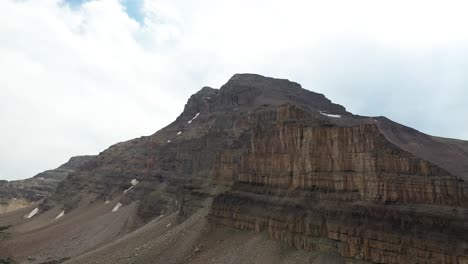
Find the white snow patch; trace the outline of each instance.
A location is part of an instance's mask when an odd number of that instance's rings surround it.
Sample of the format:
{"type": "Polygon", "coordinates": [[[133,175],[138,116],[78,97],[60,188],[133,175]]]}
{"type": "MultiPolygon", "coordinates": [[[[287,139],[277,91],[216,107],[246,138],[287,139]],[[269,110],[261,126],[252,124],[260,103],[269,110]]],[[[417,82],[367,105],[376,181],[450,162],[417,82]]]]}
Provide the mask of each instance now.
{"type": "Polygon", "coordinates": [[[29,219],[31,218],[37,214],[39,210],[40,209],[36,208],[34,209],[30,212],[28,216],[25,217],[29,219]]]}
{"type": "Polygon", "coordinates": [[[192,119],[187,122],[188,124],[192,123],[192,121],[196,119],[199,115],[201,113],[197,113],[192,119]]]}
{"type": "Polygon", "coordinates": [[[182,131],[177,132],[177,136],[178,135],[182,134],[182,131]]]}
{"type": "Polygon", "coordinates": [[[65,212],[66,211],[62,211],[55,219],[58,219],[64,216],[65,212]]]}
{"type": "Polygon", "coordinates": [[[171,143],[171,140],[167,140],[167,143],[171,143]]]}
{"type": "Polygon", "coordinates": [[[112,210],[112,212],[115,212],[119,210],[119,209],[122,205],[119,201],[119,204],[118,202],[112,210]]]}
{"type": "Polygon", "coordinates": [[[127,189],[123,191],[125,192],[123,192],[124,194],[131,190],[134,186],[131,186],[127,189]]]}
{"type": "Polygon", "coordinates": [[[171,223],[170,223],[166,225],[166,227],[170,227],[171,225],[171,223]]]}
{"type": "Polygon", "coordinates": [[[124,194],[131,190],[134,186],[138,184],[140,182],[136,179],[132,179],[130,183],[133,185],[131,186],[123,192],[124,194]]]}
{"type": "Polygon", "coordinates": [[[108,200],[104,202],[106,203],[104,204],[107,204],[111,201],[108,200]]]}
{"type": "Polygon", "coordinates": [[[322,115],[334,118],[341,118],[341,115],[335,114],[330,114],[320,111],[320,115],[321,113],[322,115]]]}

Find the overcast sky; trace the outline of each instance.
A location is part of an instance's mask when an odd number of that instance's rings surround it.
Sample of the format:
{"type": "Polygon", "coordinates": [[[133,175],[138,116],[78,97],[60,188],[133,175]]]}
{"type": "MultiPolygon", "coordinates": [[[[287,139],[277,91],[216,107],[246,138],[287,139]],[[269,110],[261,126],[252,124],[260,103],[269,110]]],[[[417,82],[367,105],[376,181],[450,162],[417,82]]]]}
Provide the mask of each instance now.
{"type": "Polygon", "coordinates": [[[205,85],[219,87],[235,73],[249,72],[296,81],[307,89],[321,93],[356,114],[376,116],[382,115],[426,133],[468,140],[468,1],[375,1],[310,1],[238,0],[234,1],[206,0],[95,0],[0,0],[0,179],[28,178],[41,171],[57,167],[73,155],[96,154],[117,142],[153,133],[169,123],[181,112],[188,97],[205,85]]]}

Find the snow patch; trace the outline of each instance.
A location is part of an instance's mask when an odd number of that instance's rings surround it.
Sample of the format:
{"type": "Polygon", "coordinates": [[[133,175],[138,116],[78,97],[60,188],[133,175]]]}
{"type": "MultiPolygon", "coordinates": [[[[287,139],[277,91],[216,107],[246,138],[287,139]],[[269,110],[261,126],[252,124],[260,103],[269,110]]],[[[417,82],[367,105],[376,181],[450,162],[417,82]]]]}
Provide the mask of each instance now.
{"type": "Polygon", "coordinates": [[[25,217],[29,219],[31,218],[37,214],[39,210],[40,209],[36,208],[34,209],[30,212],[28,216],[25,217]]]}
{"type": "Polygon", "coordinates": [[[130,187],[122,192],[125,194],[132,189],[133,189],[134,186],[130,186],[130,187]]]}
{"type": "Polygon", "coordinates": [[[133,187],[137,185],[139,182],[137,179],[132,179],[134,180],[130,180],[132,181],[130,182],[132,186],[131,186],[123,192],[124,194],[131,190],[132,188],[133,190],[133,187]]]}
{"type": "Polygon", "coordinates": [[[194,120],[198,117],[200,113],[197,113],[192,119],[187,122],[189,124],[191,124],[193,120],[194,120]]]}
{"type": "Polygon", "coordinates": [[[62,211],[55,219],[58,219],[64,216],[65,212],[66,211],[62,211]]]}
{"type": "Polygon", "coordinates": [[[171,140],[167,140],[167,143],[171,143],[171,140]]]}
{"type": "Polygon", "coordinates": [[[334,118],[341,118],[341,115],[335,114],[330,114],[320,111],[320,115],[321,113],[322,115],[334,118]]]}
{"type": "Polygon", "coordinates": [[[111,201],[108,200],[104,202],[106,203],[104,204],[107,204],[111,201]]]}
{"type": "Polygon", "coordinates": [[[182,131],[177,132],[177,136],[178,135],[182,134],[182,131]]]}
{"type": "Polygon", "coordinates": [[[166,225],[166,227],[170,227],[171,225],[171,223],[170,223],[166,225]]]}
{"type": "Polygon", "coordinates": [[[112,210],[112,212],[115,212],[119,210],[119,209],[122,205],[119,201],[119,204],[118,202],[112,210]]]}

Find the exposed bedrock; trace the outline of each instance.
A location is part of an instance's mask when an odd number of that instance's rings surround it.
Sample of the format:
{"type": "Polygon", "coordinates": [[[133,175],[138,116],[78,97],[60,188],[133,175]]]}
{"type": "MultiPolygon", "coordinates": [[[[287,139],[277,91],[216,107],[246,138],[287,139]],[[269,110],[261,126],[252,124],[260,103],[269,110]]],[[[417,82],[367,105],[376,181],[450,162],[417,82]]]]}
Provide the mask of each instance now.
{"type": "Polygon", "coordinates": [[[238,157],[225,150],[218,159],[217,176],[226,182],[230,177],[232,189],[216,198],[211,209],[210,218],[212,223],[243,229],[269,232],[272,237],[302,249],[328,251],[348,258],[361,259],[377,263],[465,263],[467,252],[466,202],[463,181],[437,166],[400,149],[388,141],[380,132],[375,124],[361,124],[353,126],[336,126],[318,122],[314,117],[294,106],[287,104],[274,109],[266,109],[249,116],[253,127],[248,149],[238,157]]]}
{"type": "Polygon", "coordinates": [[[96,156],[77,156],[69,159],[68,162],[55,169],[45,171],[27,179],[12,181],[4,181],[0,180],[0,214],[12,211],[29,205],[40,200],[53,195],[59,183],[65,180],[67,176],[73,173],[86,163],[92,160],[96,156]]]}
{"type": "Polygon", "coordinates": [[[353,259],[361,259],[375,263],[467,263],[467,240],[468,230],[465,224],[466,212],[453,211],[449,208],[439,211],[427,206],[378,205],[369,203],[324,201],[292,198],[273,198],[263,195],[241,192],[230,192],[217,197],[212,206],[210,214],[210,220],[212,224],[259,232],[267,232],[274,238],[301,249],[322,251],[353,259]]]}
{"type": "Polygon", "coordinates": [[[463,181],[434,165],[396,147],[387,141],[374,124],[365,124],[347,127],[317,125],[312,121],[308,122],[306,113],[292,105],[283,105],[276,111],[270,110],[260,111],[251,116],[253,129],[249,149],[237,158],[224,151],[219,159],[218,176],[226,181],[226,174],[231,176],[234,182],[245,183],[255,186],[278,187],[279,191],[286,189],[328,192],[357,193],[360,200],[382,203],[410,203],[456,205],[462,205],[464,201],[463,181]]]}
{"type": "Polygon", "coordinates": [[[180,222],[202,207],[211,206],[209,218],[212,224],[270,233],[272,237],[303,249],[332,252],[350,259],[361,259],[378,263],[466,263],[468,238],[467,188],[463,178],[465,166],[453,170],[450,160],[456,157],[457,164],[465,160],[463,142],[439,140],[435,147],[423,148],[425,137],[418,131],[408,132],[400,126],[387,126],[384,119],[354,115],[341,106],[333,103],[323,95],[304,90],[298,83],[250,74],[234,75],[220,90],[206,87],[190,97],[182,114],[172,123],[152,135],[115,144],[81,167],[58,186],[56,193],[41,204],[39,214],[60,205],[66,212],[95,203],[117,200],[124,206],[138,201],[138,215],[145,223],[162,214],[178,212],[180,222]],[[438,149],[444,150],[438,155],[426,152],[438,149]]]}

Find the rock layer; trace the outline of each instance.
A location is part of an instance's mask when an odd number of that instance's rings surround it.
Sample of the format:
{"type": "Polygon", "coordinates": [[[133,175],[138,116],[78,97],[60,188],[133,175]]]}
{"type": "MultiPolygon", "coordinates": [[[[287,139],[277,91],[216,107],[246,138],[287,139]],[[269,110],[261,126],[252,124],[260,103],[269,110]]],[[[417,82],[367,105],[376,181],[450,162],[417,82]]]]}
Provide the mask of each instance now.
{"type": "MultiPolygon", "coordinates": [[[[437,166],[400,149],[386,139],[375,124],[366,124],[344,127],[317,124],[311,116],[294,106],[284,105],[274,110],[259,111],[251,116],[253,130],[248,151],[240,156],[239,163],[232,155],[230,160],[226,159],[227,153],[223,154],[223,164],[229,164],[227,173],[233,176],[232,190],[215,198],[210,215],[211,222],[216,225],[220,224],[259,232],[266,231],[273,237],[301,249],[312,250],[323,250],[349,258],[366,260],[377,263],[460,263],[466,260],[466,239],[452,231],[465,225],[466,210],[455,207],[467,207],[463,181],[437,166]],[[441,211],[449,211],[440,216],[441,211]],[[436,205],[436,214],[432,211],[436,205]],[[462,217],[457,213],[462,210],[462,217]]],[[[466,234],[466,229],[458,229],[466,234]]]]}
{"type": "MultiPolygon", "coordinates": [[[[464,263],[468,254],[466,185],[461,175],[450,169],[450,163],[437,163],[416,152],[391,135],[403,135],[402,127],[387,126],[384,119],[358,116],[347,112],[345,108],[330,101],[325,96],[302,89],[298,83],[249,74],[234,75],[220,90],[206,87],[189,99],[182,114],[172,123],[154,134],[114,145],[86,164],[60,184],[55,194],[41,203],[41,213],[58,206],[68,211],[113,199],[124,206],[138,201],[138,215],[144,221],[149,221],[160,215],[177,212],[179,221],[183,221],[199,208],[211,206],[209,218],[211,224],[269,233],[272,238],[283,241],[300,249],[324,251],[355,260],[360,259],[377,263],[464,263]],[[130,183],[135,179],[140,183],[134,186],[130,183]]],[[[442,152],[439,160],[450,159],[451,152],[442,152]]],[[[413,138],[418,138],[419,132],[413,131],[413,138]]]]}
{"type": "Polygon", "coordinates": [[[217,197],[213,204],[210,215],[211,224],[229,226],[239,229],[260,232],[268,232],[272,238],[282,241],[299,249],[321,251],[333,254],[337,254],[350,259],[360,259],[375,263],[466,263],[468,259],[466,252],[466,228],[462,228],[466,220],[466,212],[460,215],[459,211],[448,207],[434,213],[434,208],[421,206],[387,206],[358,202],[348,202],[324,200],[305,201],[301,199],[289,197],[280,199],[262,195],[243,192],[230,192],[217,197]]]}
{"type": "Polygon", "coordinates": [[[60,182],[62,182],[65,178],[87,162],[93,159],[95,156],[77,156],[71,158],[68,162],[55,169],[42,172],[33,177],[24,180],[10,181],[0,181],[0,214],[12,211],[17,209],[22,208],[47,197],[51,196],[55,191],[60,182]]]}
{"type": "Polygon", "coordinates": [[[287,105],[279,107],[278,111],[268,111],[257,113],[253,118],[254,129],[249,153],[241,157],[238,182],[286,188],[332,192],[357,192],[361,200],[382,203],[414,203],[460,205],[463,200],[463,183],[439,167],[399,149],[384,138],[375,124],[367,124],[350,127],[341,127],[315,126],[304,121],[305,114],[297,108],[287,105]]]}

